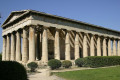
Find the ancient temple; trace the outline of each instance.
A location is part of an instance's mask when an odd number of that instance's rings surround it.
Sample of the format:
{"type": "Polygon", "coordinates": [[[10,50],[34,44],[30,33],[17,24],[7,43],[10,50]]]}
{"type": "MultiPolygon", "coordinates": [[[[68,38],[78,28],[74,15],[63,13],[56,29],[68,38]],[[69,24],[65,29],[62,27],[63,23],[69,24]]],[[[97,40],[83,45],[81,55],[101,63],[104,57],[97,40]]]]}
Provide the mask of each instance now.
{"type": "Polygon", "coordinates": [[[1,27],[2,27],[3,31],[2,33],[3,39],[3,43],[2,60],[5,61],[16,61],[24,63],[26,63],[34,61],[39,62],[42,64],[46,64],[50,59],[67,60],[72,60],[74,61],[75,59],[90,56],[120,56],[120,32],[118,31],[113,30],[109,29],[99,26],[79,21],[66,18],[58,16],[32,10],[23,10],[21,11],[16,11],[12,12],[6,20],[1,27]]]}

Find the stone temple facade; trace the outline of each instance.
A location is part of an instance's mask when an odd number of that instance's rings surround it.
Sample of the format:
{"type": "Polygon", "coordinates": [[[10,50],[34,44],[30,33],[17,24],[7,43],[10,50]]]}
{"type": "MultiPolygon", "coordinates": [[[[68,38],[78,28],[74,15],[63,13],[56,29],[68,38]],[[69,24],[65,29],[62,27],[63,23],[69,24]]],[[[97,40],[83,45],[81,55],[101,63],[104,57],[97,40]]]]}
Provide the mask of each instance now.
{"type": "Polygon", "coordinates": [[[94,25],[79,21],[66,18],[58,16],[32,10],[24,10],[22,11],[16,11],[12,12],[6,20],[1,27],[3,28],[2,37],[3,35],[3,43],[2,60],[5,61],[17,61],[22,63],[26,63],[34,61],[38,62],[41,64],[45,64],[51,59],[65,60],[69,60],[74,61],[75,59],[90,56],[120,56],[120,32],[118,31],[113,30],[94,25]]]}

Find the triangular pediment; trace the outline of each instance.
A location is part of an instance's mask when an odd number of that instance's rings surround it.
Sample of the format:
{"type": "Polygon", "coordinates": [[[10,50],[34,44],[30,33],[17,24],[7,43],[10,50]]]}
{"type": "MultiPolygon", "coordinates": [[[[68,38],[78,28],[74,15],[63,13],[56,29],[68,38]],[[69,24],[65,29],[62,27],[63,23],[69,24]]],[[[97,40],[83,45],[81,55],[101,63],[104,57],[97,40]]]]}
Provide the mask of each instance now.
{"type": "Polygon", "coordinates": [[[17,12],[12,12],[8,17],[3,24],[4,25],[15,20],[16,19],[26,12],[27,11],[15,11],[17,12]]]}

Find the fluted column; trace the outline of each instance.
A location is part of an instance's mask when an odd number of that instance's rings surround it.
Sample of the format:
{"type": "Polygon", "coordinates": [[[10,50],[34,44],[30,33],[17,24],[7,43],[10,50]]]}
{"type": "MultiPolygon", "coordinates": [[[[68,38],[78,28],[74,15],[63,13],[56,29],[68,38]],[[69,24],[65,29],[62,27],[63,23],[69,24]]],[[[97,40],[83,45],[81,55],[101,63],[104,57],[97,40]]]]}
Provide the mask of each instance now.
{"type": "Polygon", "coordinates": [[[42,36],[42,60],[43,64],[46,64],[48,61],[48,41],[47,28],[44,28],[42,36]]]}
{"type": "Polygon", "coordinates": [[[75,59],[79,58],[80,57],[79,54],[79,37],[78,33],[76,33],[75,40],[75,59]]]}
{"type": "Polygon", "coordinates": [[[36,60],[39,60],[38,51],[39,46],[37,45],[39,45],[38,40],[38,34],[35,34],[35,50],[36,56],[36,60]]]}
{"type": "Polygon", "coordinates": [[[101,56],[101,42],[100,44],[101,40],[100,42],[100,37],[98,35],[97,44],[97,56],[101,56]]]}
{"type": "Polygon", "coordinates": [[[35,29],[33,27],[29,27],[29,60],[30,62],[35,61],[35,29]]]}
{"type": "Polygon", "coordinates": [[[117,44],[117,55],[120,56],[120,41],[118,39],[117,44]]]}
{"type": "Polygon", "coordinates": [[[6,54],[6,60],[9,61],[10,59],[10,37],[11,36],[7,35],[7,41],[6,54]]]}
{"type": "Polygon", "coordinates": [[[16,34],[16,39],[17,37],[16,42],[16,61],[21,61],[21,36],[19,30],[16,34]]]}
{"type": "Polygon", "coordinates": [[[87,49],[88,51],[87,46],[87,38],[86,34],[84,34],[83,43],[83,57],[87,57],[88,56],[87,52],[88,53],[87,49]]]}
{"type": "Polygon", "coordinates": [[[70,60],[70,42],[69,31],[67,31],[65,41],[65,60],[70,60]]]}
{"type": "Polygon", "coordinates": [[[54,48],[55,52],[55,59],[61,60],[60,59],[60,46],[59,35],[59,31],[60,30],[56,29],[55,38],[55,50],[54,48]]]}
{"type": "Polygon", "coordinates": [[[109,39],[108,42],[108,56],[112,56],[111,47],[111,39],[109,39]]]}
{"type": "Polygon", "coordinates": [[[116,40],[114,38],[113,43],[113,56],[116,56],[116,40]]]}
{"type": "Polygon", "coordinates": [[[11,60],[14,61],[15,59],[15,36],[13,32],[11,35],[11,60]]]}
{"type": "Polygon", "coordinates": [[[3,43],[2,56],[2,61],[5,61],[6,59],[6,37],[4,35],[3,39],[3,43]]]}
{"type": "Polygon", "coordinates": [[[107,56],[107,54],[106,47],[107,49],[106,44],[106,38],[104,38],[103,41],[103,56],[107,56]]]}
{"type": "Polygon", "coordinates": [[[95,51],[94,46],[94,38],[92,34],[90,44],[90,56],[95,56],[95,52],[94,49],[95,51]]]}
{"type": "Polygon", "coordinates": [[[22,49],[23,52],[22,53],[22,60],[23,62],[27,62],[28,60],[28,38],[26,29],[23,29],[23,39],[22,44],[23,42],[22,49]]]}

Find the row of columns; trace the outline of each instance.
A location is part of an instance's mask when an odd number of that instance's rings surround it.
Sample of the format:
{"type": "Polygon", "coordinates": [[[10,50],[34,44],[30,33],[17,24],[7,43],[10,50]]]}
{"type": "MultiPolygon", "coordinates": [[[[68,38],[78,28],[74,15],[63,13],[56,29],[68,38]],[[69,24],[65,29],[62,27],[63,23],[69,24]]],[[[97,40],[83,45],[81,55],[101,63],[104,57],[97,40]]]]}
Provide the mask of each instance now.
{"type": "MultiPolygon", "coordinates": [[[[24,62],[31,61],[29,62],[34,61],[36,60],[35,53],[36,48],[35,45],[35,29],[33,27],[29,27],[29,39],[28,41],[27,30],[25,29],[23,29],[23,33],[22,50],[22,56],[21,53],[21,38],[19,30],[16,34],[16,38],[14,34],[11,34],[11,45],[10,44],[10,36],[8,35],[7,34],[7,38],[3,37],[3,60],[13,60],[20,61],[22,60],[24,62]],[[10,47],[10,45],[11,46],[11,50],[10,47]],[[16,48],[15,46],[16,44],[16,48]]],[[[48,62],[48,42],[47,38],[48,40],[47,28],[43,28],[42,39],[42,62],[44,63],[48,62]]],[[[56,29],[55,36],[55,42],[54,46],[55,46],[54,52],[55,54],[55,59],[61,60],[60,59],[60,41],[59,37],[60,39],[59,29],[56,29]]],[[[70,60],[70,32],[68,31],[66,32],[65,43],[65,60],[70,60]]],[[[75,53],[74,51],[75,59],[76,59],[80,57],[79,54],[80,50],[79,49],[80,45],[79,47],[79,33],[76,32],[75,39],[75,53]]],[[[87,39],[87,34],[84,34],[83,41],[83,57],[87,57],[88,56],[87,39]]],[[[90,56],[95,56],[95,48],[94,44],[95,45],[94,37],[92,34],[90,41],[90,54],[91,52],[90,56]]],[[[97,46],[96,44],[97,52],[97,56],[101,56],[101,40],[99,36],[98,35],[97,42],[97,46]]],[[[103,56],[107,56],[107,51],[106,38],[103,38],[103,56]]],[[[109,38],[108,43],[108,55],[111,56],[112,50],[111,41],[109,38]]],[[[113,55],[116,55],[116,42],[114,39],[113,44],[113,55]]],[[[117,46],[118,54],[120,54],[120,45],[119,40],[117,46]]]]}

